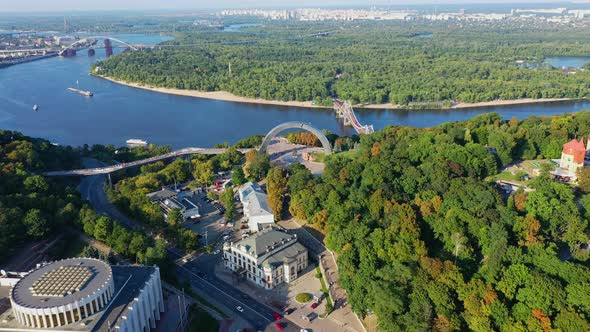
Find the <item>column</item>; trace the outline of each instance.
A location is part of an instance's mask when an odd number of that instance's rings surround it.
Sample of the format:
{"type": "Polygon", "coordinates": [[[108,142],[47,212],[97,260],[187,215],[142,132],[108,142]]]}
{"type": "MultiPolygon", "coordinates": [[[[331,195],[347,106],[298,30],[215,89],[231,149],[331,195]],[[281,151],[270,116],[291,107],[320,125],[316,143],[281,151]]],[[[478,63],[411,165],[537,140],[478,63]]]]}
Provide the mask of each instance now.
{"type": "Polygon", "coordinates": [[[39,328],[44,326],[42,326],[42,321],[40,320],[39,315],[34,315],[34,318],[32,314],[29,314],[29,317],[31,321],[31,326],[34,326],[39,328]],[[36,323],[33,323],[33,318],[35,319],[36,323]]]}
{"type": "Polygon", "coordinates": [[[49,327],[47,323],[46,316],[44,313],[42,316],[42,321],[43,325],[42,326],[43,328],[47,328],[49,327]]]}
{"type": "Polygon", "coordinates": [[[63,325],[61,321],[59,310],[59,308],[57,308],[55,309],[56,313],[55,313],[57,320],[57,326],[59,326],[63,325]]]}

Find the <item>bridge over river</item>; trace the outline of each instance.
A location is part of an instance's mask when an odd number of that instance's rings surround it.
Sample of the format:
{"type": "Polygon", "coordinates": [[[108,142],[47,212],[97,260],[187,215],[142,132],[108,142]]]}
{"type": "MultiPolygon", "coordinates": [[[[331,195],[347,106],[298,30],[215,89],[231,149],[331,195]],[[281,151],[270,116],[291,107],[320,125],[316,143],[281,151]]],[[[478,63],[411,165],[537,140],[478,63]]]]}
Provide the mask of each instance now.
{"type": "MultiPolygon", "coordinates": [[[[135,161],[110,166],[95,168],[68,170],[50,171],[43,173],[46,176],[89,176],[103,174],[109,174],[116,171],[162,160],[187,155],[198,154],[215,155],[224,153],[227,149],[225,148],[200,148],[195,147],[191,148],[186,148],[157,156],[135,161]]],[[[326,136],[319,130],[306,123],[297,121],[293,121],[280,124],[271,129],[264,138],[260,147],[256,148],[237,149],[240,153],[245,153],[251,150],[257,150],[266,153],[267,148],[270,143],[277,135],[286,130],[297,129],[304,130],[310,132],[318,137],[323,147],[325,154],[332,154],[331,146],[326,136]]]]}

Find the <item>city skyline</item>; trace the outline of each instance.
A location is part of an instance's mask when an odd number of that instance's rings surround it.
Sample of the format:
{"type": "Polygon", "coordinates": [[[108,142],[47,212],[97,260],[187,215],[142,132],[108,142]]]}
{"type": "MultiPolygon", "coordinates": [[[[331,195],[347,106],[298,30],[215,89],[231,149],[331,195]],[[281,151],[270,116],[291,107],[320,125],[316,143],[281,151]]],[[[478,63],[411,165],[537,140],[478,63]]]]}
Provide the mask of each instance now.
{"type": "MultiPolygon", "coordinates": [[[[107,0],[96,2],[77,3],[73,5],[71,1],[59,0],[49,2],[42,0],[28,0],[3,5],[3,12],[48,12],[71,11],[104,10],[176,10],[199,9],[242,8],[270,8],[319,7],[376,6],[431,5],[438,6],[447,5],[510,4],[514,2],[506,0],[495,1],[485,0],[473,0],[469,1],[455,0],[440,1],[426,0],[409,1],[405,0],[373,0],[369,1],[353,0],[324,0],[320,1],[302,0],[291,1],[279,0],[271,2],[261,0],[247,0],[243,1],[231,0],[221,0],[213,2],[205,1],[196,2],[188,0],[172,0],[164,2],[153,0],[140,1],[136,0],[123,1],[107,0]]],[[[521,0],[513,5],[524,4],[573,4],[578,5],[586,2],[521,0]]]]}

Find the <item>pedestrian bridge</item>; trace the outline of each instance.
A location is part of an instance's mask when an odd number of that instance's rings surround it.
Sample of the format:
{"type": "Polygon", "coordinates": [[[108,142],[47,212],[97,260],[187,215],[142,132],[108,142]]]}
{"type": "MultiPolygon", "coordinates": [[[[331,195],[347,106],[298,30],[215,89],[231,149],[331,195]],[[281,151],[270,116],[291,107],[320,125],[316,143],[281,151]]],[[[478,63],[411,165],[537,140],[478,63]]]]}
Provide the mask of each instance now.
{"type": "MultiPolygon", "coordinates": [[[[46,176],[87,176],[103,174],[108,174],[120,170],[180,156],[196,154],[215,155],[224,153],[227,149],[225,148],[185,148],[175,151],[157,156],[135,161],[108,166],[96,168],[69,170],[50,171],[43,174],[46,176]]],[[[266,153],[267,148],[273,138],[283,131],[290,129],[302,129],[310,132],[317,136],[322,144],[326,154],[331,154],[332,150],[329,142],[326,136],[319,130],[306,123],[294,121],[281,124],[273,128],[264,138],[260,147],[255,150],[266,153]]],[[[238,152],[245,153],[255,148],[248,148],[246,149],[237,149],[238,152]]]]}
{"type": "MultiPolygon", "coordinates": [[[[102,174],[108,174],[119,170],[167,159],[185,155],[200,154],[213,155],[225,153],[226,148],[186,148],[180,150],[157,156],[131,162],[109,166],[96,168],[82,169],[45,172],[44,176],[86,176],[102,174]]],[[[244,153],[253,149],[237,149],[239,152],[244,153]]]]}

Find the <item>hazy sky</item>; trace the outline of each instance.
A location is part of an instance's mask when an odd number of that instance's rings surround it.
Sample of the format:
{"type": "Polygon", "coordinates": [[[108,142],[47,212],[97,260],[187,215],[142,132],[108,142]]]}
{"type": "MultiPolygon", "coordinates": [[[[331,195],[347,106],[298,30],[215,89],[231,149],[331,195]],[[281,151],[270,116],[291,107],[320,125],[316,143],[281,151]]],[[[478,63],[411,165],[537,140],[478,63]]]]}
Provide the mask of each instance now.
{"type": "Polygon", "coordinates": [[[84,10],[123,10],[132,9],[139,10],[162,9],[193,9],[242,7],[266,7],[329,6],[371,5],[390,4],[399,5],[422,4],[447,4],[470,3],[505,3],[516,2],[520,3],[561,2],[557,0],[550,1],[538,0],[519,0],[515,1],[501,0],[446,0],[440,1],[430,0],[309,0],[0,0],[0,12],[23,11],[61,11],[84,10]]]}

